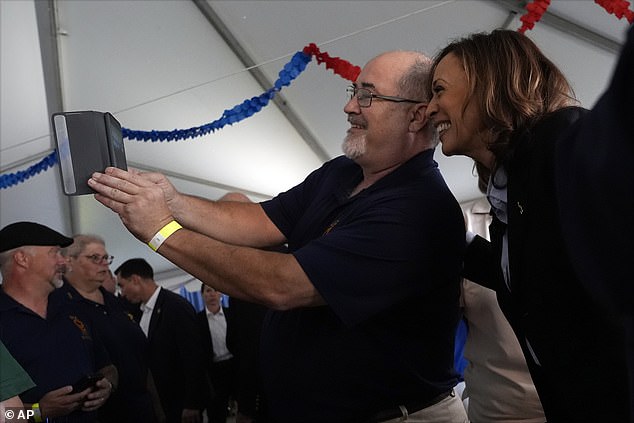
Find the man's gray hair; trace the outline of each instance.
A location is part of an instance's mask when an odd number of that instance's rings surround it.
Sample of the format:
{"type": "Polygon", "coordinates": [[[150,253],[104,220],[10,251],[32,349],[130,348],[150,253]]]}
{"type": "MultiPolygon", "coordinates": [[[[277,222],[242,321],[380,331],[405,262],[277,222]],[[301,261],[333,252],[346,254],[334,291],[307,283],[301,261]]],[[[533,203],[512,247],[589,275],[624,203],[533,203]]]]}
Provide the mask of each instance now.
{"type": "Polygon", "coordinates": [[[4,276],[7,271],[12,267],[13,263],[12,258],[18,250],[22,250],[32,255],[34,254],[32,247],[34,246],[23,246],[17,247],[0,253],[0,273],[4,276]]]}
{"type": "MultiPolygon", "coordinates": [[[[432,77],[431,72],[433,60],[421,53],[414,61],[413,65],[402,76],[399,81],[399,95],[410,99],[419,100],[426,103],[431,100],[431,93],[429,89],[429,82],[432,77]]],[[[430,146],[434,149],[440,141],[436,130],[429,121],[424,129],[427,133],[430,146]]]]}
{"type": "Polygon", "coordinates": [[[16,249],[11,249],[0,253],[0,269],[2,269],[6,267],[6,263],[8,263],[13,255],[16,249]]]}
{"type": "Polygon", "coordinates": [[[430,94],[428,88],[432,64],[432,60],[421,53],[415,60],[413,65],[402,76],[399,81],[399,87],[400,95],[407,98],[428,102],[430,99],[430,94]]]}

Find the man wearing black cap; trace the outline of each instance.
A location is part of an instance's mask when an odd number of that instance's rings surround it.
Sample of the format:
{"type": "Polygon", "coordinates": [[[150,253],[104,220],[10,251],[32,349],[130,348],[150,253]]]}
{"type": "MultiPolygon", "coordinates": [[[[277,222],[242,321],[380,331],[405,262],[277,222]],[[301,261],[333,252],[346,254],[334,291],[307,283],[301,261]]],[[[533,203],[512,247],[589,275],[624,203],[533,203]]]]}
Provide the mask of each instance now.
{"type": "Polygon", "coordinates": [[[68,309],[60,298],[50,294],[61,285],[62,275],[65,270],[66,260],[60,253],[60,248],[70,245],[73,240],[45,226],[31,222],[16,222],[0,230],[0,270],[3,281],[0,291],[0,338],[10,352],[32,378],[37,386],[20,395],[26,407],[32,409],[35,415],[35,421],[45,421],[50,417],[65,416],[64,422],[94,422],[96,415],[95,410],[102,406],[109,397],[117,377],[116,369],[110,363],[104,348],[97,338],[93,338],[90,327],[82,316],[68,309]],[[102,375],[92,387],[88,386],[74,393],[72,385],[87,375],[94,374],[97,368],[102,375]]]}

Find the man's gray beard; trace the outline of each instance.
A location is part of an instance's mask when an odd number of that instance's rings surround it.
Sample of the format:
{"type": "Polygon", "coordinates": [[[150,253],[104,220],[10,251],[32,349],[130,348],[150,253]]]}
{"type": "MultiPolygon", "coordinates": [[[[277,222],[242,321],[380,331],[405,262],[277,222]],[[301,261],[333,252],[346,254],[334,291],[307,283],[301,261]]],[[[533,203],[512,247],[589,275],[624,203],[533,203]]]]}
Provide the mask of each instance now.
{"type": "Polygon", "coordinates": [[[366,140],[365,135],[357,135],[347,134],[342,145],[343,154],[348,158],[352,160],[358,159],[360,157],[366,152],[366,140]]]}
{"type": "Polygon", "coordinates": [[[64,282],[61,276],[59,277],[55,277],[51,282],[52,285],[57,289],[61,288],[64,284],[64,282]]]}
{"type": "Polygon", "coordinates": [[[59,277],[57,273],[54,278],[51,282],[51,283],[56,289],[61,288],[64,284],[63,275],[64,275],[70,271],[70,265],[65,265],[58,268],[59,272],[59,277]]]}

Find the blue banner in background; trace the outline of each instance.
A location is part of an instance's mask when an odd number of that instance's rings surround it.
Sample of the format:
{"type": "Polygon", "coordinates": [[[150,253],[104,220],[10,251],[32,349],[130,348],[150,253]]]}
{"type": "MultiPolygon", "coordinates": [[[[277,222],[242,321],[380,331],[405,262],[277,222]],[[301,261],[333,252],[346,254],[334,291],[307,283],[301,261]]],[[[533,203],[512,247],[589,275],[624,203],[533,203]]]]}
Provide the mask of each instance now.
{"type": "Polygon", "coordinates": [[[179,290],[178,293],[187,300],[193,305],[197,312],[204,310],[204,303],[201,292],[199,290],[192,292],[188,291],[183,285],[179,290]]]}

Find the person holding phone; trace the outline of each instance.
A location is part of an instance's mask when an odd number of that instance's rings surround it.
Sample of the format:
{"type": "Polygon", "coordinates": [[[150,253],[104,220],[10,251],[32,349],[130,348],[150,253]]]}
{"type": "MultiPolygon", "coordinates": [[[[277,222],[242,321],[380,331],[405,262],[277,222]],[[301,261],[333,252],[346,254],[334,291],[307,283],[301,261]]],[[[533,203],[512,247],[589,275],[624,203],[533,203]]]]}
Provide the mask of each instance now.
{"type": "Polygon", "coordinates": [[[75,310],[70,309],[61,297],[53,294],[62,282],[62,275],[66,269],[66,260],[60,253],[60,248],[71,244],[73,240],[44,225],[32,222],[18,222],[6,226],[0,232],[0,269],[3,280],[0,291],[0,340],[37,385],[19,396],[27,408],[31,408],[38,421],[64,416],[64,423],[93,423],[97,417],[96,411],[106,403],[117,380],[117,370],[111,363],[106,351],[98,338],[94,334],[89,320],[75,310]],[[73,385],[87,375],[98,371],[104,376],[85,389],[79,391],[73,390],[73,385]]]}
{"type": "Polygon", "coordinates": [[[343,143],[344,155],[330,160],[297,185],[265,202],[211,201],[178,192],[164,175],[126,172],[109,166],[104,173],[95,173],[88,182],[100,203],[119,213],[124,225],[140,240],[196,278],[232,297],[267,305],[268,309],[259,346],[265,418],[279,423],[366,422],[410,421],[461,422],[468,420],[463,405],[453,390],[458,378],[454,368],[454,338],[459,315],[459,277],[464,247],[464,224],[461,211],[432,158],[437,143],[425,114],[430,59],[418,52],[392,50],[370,60],[347,91],[348,100],[343,109],[350,125],[343,143]],[[261,249],[288,243],[289,254],[261,249]]]}
{"type": "MultiPolygon", "coordinates": [[[[147,340],[139,326],[131,317],[117,298],[103,287],[104,282],[109,276],[109,266],[114,257],[107,253],[105,242],[100,236],[87,234],[75,234],[73,244],[62,249],[62,255],[68,259],[68,269],[64,276],[65,282],[59,291],[72,309],[80,311],[91,318],[94,329],[102,341],[113,363],[117,367],[119,376],[119,385],[106,405],[99,410],[100,423],[153,423],[157,421],[155,414],[160,410],[160,402],[152,394],[154,387],[150,377],[148,367],[149,353],[147,340]]],[[[91,383],[89,376],[85,381],[91,383]]]]}

